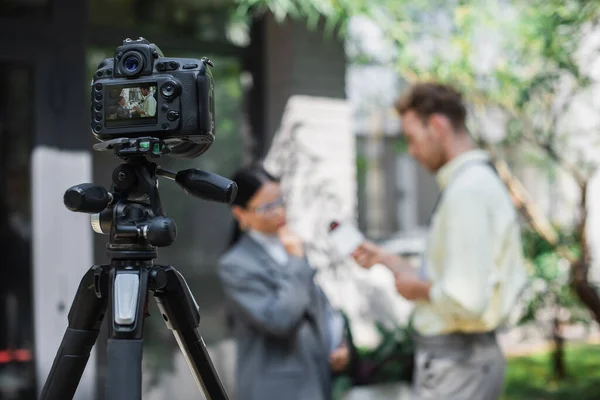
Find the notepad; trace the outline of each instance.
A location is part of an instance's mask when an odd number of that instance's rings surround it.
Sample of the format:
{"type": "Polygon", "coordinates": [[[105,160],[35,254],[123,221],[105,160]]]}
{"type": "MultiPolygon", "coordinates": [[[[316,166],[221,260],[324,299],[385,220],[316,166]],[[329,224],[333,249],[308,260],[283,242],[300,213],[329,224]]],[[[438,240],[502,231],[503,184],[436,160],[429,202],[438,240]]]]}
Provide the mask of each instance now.
{"type": "Polygon", "coordinates": [[[353,225],[349,223],[344,223],[332,222],[330,226],[330,238],[336,251],[341,258],[349,257],[365,240],[364,235],[353,225]]]}

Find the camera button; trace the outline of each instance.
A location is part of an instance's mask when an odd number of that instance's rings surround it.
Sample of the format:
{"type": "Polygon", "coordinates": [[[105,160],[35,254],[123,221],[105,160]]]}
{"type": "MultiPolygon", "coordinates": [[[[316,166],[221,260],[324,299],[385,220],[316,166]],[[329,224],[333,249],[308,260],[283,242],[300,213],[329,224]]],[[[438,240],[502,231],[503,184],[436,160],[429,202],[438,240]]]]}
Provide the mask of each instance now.
{"type": "Polygon", "coordinates": [[[198,68],[198,64],[192,63],[188,64],[186,64],[181,68],[186,69],[191,69],[198,68]]]}
{"type": "Polygon", "coordinates": [[[168,105],[164,104],[161,106],[161,110],[164,112],[167,112],[169,108],[168,109],[168,105]]]}
{"type": "Polygon", "coordinates": [[[101,101],[103,97],[101,93],[99,93],[95,95],[95,100],[97,101],[101,101]]]}
{"type": "Polygon", "coordinates": [[[175,62],[176,61],[172,61],[170,62],[169,63],[169,69],[173,70],[177,70],[179,67],[179,63],[175,62]]]}
{"type": "Polygon", "coordinates": [[[97,111],[101,111],[103,107],[101,103],[97,103],[96,105],[95,103],[95,110],[97,111]]]}
{"type": "Polygon", "coordinates": [[[170,125],[166,123],[163,123],[161,127],[162,127],[163,130],[168,130],[170,127],[170,125]]]}
{"type": "Polygon", "coordinates": [[[94,85],[96,91],[101,91],[103,87],[104,86],[100,83],[96,83],[95,86],[94,85]]]}
{"type": "Polygon", "coordinates": [[[167,112],[167,119],[172,122],[178,119],[180,115],[181,114],[177,111],[172,111],[174,110],[167,112]]]}

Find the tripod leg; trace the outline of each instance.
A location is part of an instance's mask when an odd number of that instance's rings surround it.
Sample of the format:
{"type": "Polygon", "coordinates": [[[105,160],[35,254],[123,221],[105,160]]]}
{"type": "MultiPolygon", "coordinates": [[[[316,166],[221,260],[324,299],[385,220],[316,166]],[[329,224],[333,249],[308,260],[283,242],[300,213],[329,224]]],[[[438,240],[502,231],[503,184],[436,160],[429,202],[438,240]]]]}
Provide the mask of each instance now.
{"type": "Polygon", "coordinates": [[[149,269],[137,266],[121,266],[110,271],[109,290],[110,296],[109,309],[110,321],[109,326],[108,355],[107,398],[111,400],[141,400],[142,394],[142,385],[141,366],[144,322],[148,293],[148,285],[149,269]]]}
{"type": "Polygon", "coordinates": [[[168,328],[172,331],[200,390],[202,390],[208,400],[228,400],[227,394],[213,365],[199,330],[200,316],[198,306],[183,276],[170,265],[161,270],[156,285],[157,289],[154,295],[168,328]]]}
{"type": "Polygon", "coordinates": [[[40,399],[45,400],[57,400],[72,399],[75,393],[98,335],[102,320],[106,311],[107,302],[106,293],[103,289],[108,275],[109,266],[94,266],[83,276],[77,291],[68,316],[68,325],[47,379],[42,391],[40,399]]]}

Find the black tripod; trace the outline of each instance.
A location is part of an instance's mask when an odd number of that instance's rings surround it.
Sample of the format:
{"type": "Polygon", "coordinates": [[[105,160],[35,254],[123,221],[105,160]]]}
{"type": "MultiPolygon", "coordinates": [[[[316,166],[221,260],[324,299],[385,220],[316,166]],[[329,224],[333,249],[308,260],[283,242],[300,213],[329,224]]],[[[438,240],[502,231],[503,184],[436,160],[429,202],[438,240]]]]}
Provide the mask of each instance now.
{"type": "Polygon", "coordinates": [[[217,175],[194,169],[174,173],[160,169],[145,157],[157,157],[166,147],[162,141],[154,138],[120,139],[96,145],[97,150],[114,149],[116,156],[123,158],[123,163],[116,167],[112,176],[113,183],[111,192],[107,192],[101,185],[81,184],[67,190],[64,196],[65,206],[73,212],[99,213],[92,217],[92,226],[96,232],[110,235],[107,252],[111,265],[94,265],[82,279],[68,315],[68,326],[41,395],[43,400],[64,400],[73,398],[98,335],[104,317],[108,312],[108,357],[107,400],[141,400],[142,377],[141,368],[144,320],[148,310],[148,292],[152,291],[165,322],[174,335],[198,386],[209,400],[228,400],[227,395],[215,370],[198,328],[200,319],[199,308],[182,275],[174,267],[154,265],[154,260],[158,255],[157,248],[171,245],[176,237],[176,223],[165,215],[161,205],[157,184],[157,175],[173,179],[189,193],[208,200],[231,203],[238,191],[235,183],[217,175]]]}

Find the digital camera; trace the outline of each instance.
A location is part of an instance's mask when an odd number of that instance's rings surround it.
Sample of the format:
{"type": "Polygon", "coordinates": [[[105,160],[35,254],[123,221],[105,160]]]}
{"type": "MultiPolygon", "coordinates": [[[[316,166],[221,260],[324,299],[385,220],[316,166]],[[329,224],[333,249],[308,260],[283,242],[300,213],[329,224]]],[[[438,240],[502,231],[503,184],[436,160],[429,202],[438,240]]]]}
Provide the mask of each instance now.
{"type": "Polygon", "coordinates": [[[116,139],[151,137],[159,139],[164,145],[163,152],[175,157],[186,158],[194,158],[208,150],[215,137],[214,82],[210,67],[214,66],[208,58],[194,59],[164,57],[159,47],[143,38],[136,40],[127,39],[116,49],[114,57],[103,60],[94,75],[91,92],[91,124],[92,132],[98,140],[104,142],[116,139]]]}

